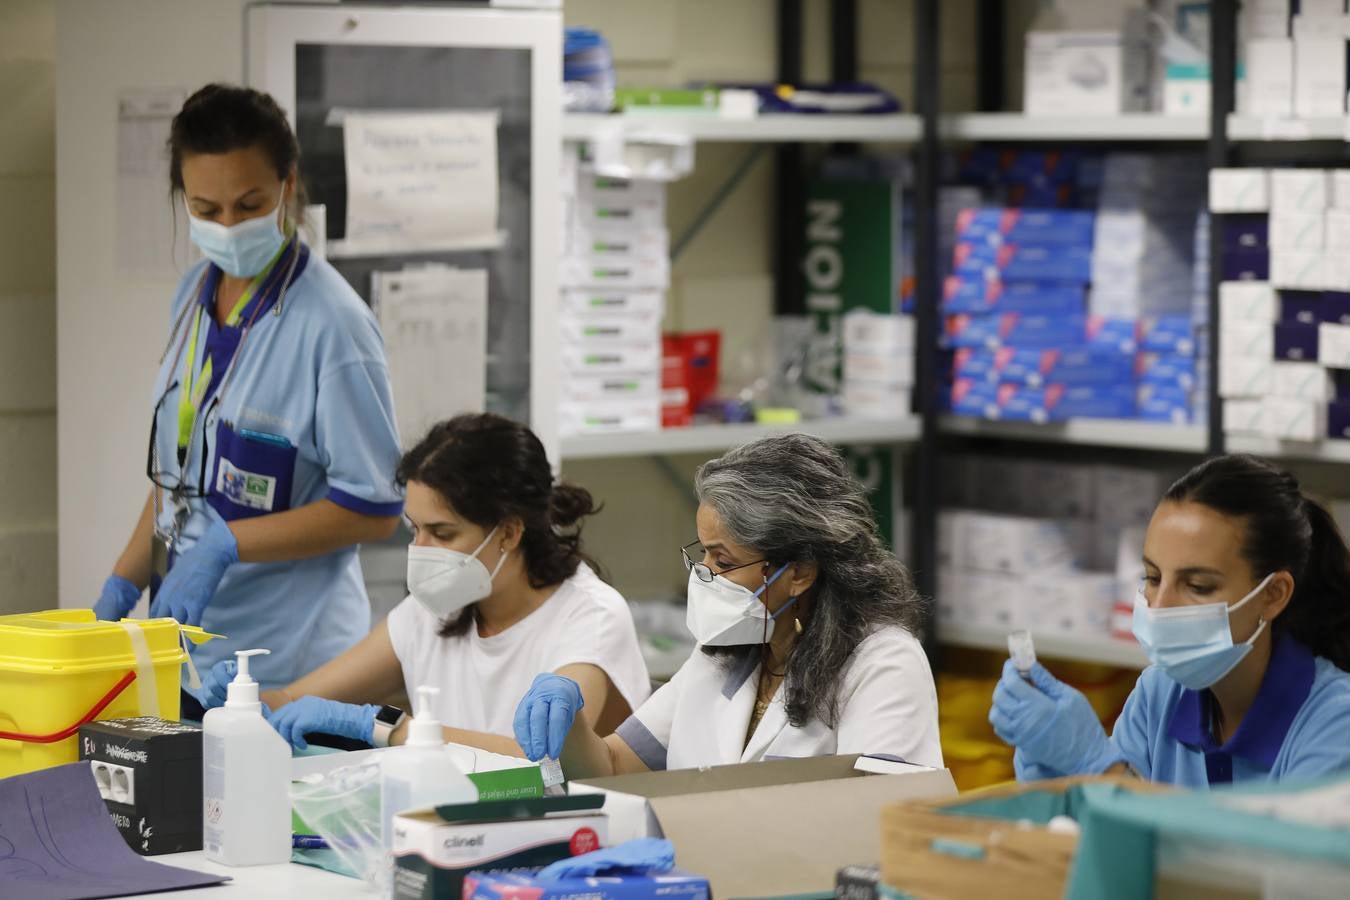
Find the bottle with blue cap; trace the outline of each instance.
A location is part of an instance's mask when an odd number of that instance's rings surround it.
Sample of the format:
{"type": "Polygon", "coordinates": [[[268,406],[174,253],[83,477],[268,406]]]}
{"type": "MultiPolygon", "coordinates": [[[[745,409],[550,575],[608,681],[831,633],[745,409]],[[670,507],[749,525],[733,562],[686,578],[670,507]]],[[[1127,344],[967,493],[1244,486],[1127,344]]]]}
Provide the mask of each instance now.
{"type": "Polygon", "coordinates": [[[249,658],[270,652],[262,649],[236,651],[238,673],[228,686],[225,706],[207,711],[203,721],[203,850],[208,859],[230,866],[272,865],[289,862],[291,855],[291,814],[289,790],[291,774],[290,747],[264,718],[258,683],[249,675],[249,658]]]}

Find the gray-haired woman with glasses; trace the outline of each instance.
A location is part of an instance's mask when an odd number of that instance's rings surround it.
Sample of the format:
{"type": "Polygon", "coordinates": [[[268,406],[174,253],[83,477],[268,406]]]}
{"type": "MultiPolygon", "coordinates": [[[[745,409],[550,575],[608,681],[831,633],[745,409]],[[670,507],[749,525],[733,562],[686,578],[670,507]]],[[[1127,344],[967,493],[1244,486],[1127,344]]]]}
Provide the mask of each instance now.
{"type": "Polygon", "coordinates": [[[890,754],[920,765],[941,766],[936,694],[928,662],[916,637],[926,610],[905,569],[880,542],[865,491],[836,450],[813,436],[790,435],[751,442],[701,466],[696,475],[698,540],[680,549],[688,572],[688,625],[700,646],[677,674],[607,739],[574,725],[581,698],[576,684],[556,675],[540,675],[517,709],[516,738],[530,759],[559,758],[570,778],[748,762],[771,758],[853,753],[890,754]]]}

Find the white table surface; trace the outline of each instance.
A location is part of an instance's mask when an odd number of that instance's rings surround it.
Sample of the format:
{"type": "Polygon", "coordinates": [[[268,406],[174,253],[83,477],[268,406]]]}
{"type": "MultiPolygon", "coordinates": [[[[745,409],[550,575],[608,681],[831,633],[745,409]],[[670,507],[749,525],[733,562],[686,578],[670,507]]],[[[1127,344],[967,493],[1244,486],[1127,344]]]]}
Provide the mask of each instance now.
{"type": "Polygon", "coordinates": [[[152,898],[156,900],[231,900],[295,900],[299,898],[321,897],[325,900],[369,899],[379,896],[373,891],[367,891],[365,882],[349,878],[315,868],[292,863],[280,865],[233,868],[208,861],[202,852],[188,852],[147,858],[151,861],[197,871],[231,876],[234,880],[220,885],[197,889],[137,896],[152,898]]]}

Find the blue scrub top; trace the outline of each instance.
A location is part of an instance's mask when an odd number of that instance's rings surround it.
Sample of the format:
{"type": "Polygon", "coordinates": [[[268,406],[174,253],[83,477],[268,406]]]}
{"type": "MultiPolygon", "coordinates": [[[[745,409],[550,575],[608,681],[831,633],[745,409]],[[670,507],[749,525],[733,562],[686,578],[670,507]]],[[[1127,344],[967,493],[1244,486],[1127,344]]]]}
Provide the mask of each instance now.
{"type": "Polygon", "coordinates": [[[1220,746],[1214,739],[1211,726],[1213,698],[1209,691],[1188,691],[1152,666],[1141,673],[1110,738],[1114,749],[1138,774],[1154,781],[1195,788],[1238,782],[1269,781],[1350,773],[1350,675],[1325,658],[1317,657],[1288,633],[1277,633],[1268,667],[1255,701],[1232,738],[1220,746]]]}
{"type": "MultiPolygon", "coordinates": [[[[205,261],[194,266],[181,280],[170,311],[170,329],[190,303],[204,305],[193,368],[195,380],[208,353],[212,358],[212,382],[183,471],[189,485],[199,482],[203,452],[213,498],[190,500],[191,512],[176,550],[186,553],[212,521],[279,512],[326,499],[353,511],[376,516],[399,515],[403,497],[393,478],[400,454],[383,340],[372,312],[332,266],[303,249],[277,315],[273,314],[284,272],[252,301],[239,321],[246,323],[258,311],[228,381],[220,383],[242,329],[217,326],[210,308],[220,271],[205,261]],[[219,404],[210,402],[219,387],[219,404]]],[[[356,545],[319,557],[278,563],[233,565],[203,615],[202,628],[228,637],[192,648],[194,664],[203,669],[241,649],[264,647],[272,654],[254,659],[250,669],[265,688],[283,686],[347,650],[369,632],[370,612],[356,545]]],[[[188,310],[156,377],[151,403],[160,403],[156,438],[160,469],[177,473],[178,402],[185,359],[174,360],[183,335],[195,322],[195,309],[188,310]]],[[[166,502],[158,524],[167,531],[172,524],[172,504],[166,502]]]]}

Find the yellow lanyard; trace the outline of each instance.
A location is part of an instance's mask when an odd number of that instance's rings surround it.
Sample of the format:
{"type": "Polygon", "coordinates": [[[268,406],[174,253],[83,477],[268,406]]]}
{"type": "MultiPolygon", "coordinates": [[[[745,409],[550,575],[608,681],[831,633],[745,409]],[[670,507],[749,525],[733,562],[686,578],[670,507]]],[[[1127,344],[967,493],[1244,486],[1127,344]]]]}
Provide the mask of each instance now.
{"type": "MultiPolygon", "coordinates": [[[[210,355],[204,360],[200,371],[194,380],[193,367],[202,318],[202,308],[199,304],[191,332],[186,357],[178,411],[178,447],[181,452],[188,446],[196,418],[211,380],[213,367],[210,355]]],[[[279,252],[263,271],[253,278],[226,319],[224,327],[237,327],[243,311],[268,275],[280,254],[279,252]]],[[[239,352],[240,347],[236,346],[235,353],[239,352]]]]}

